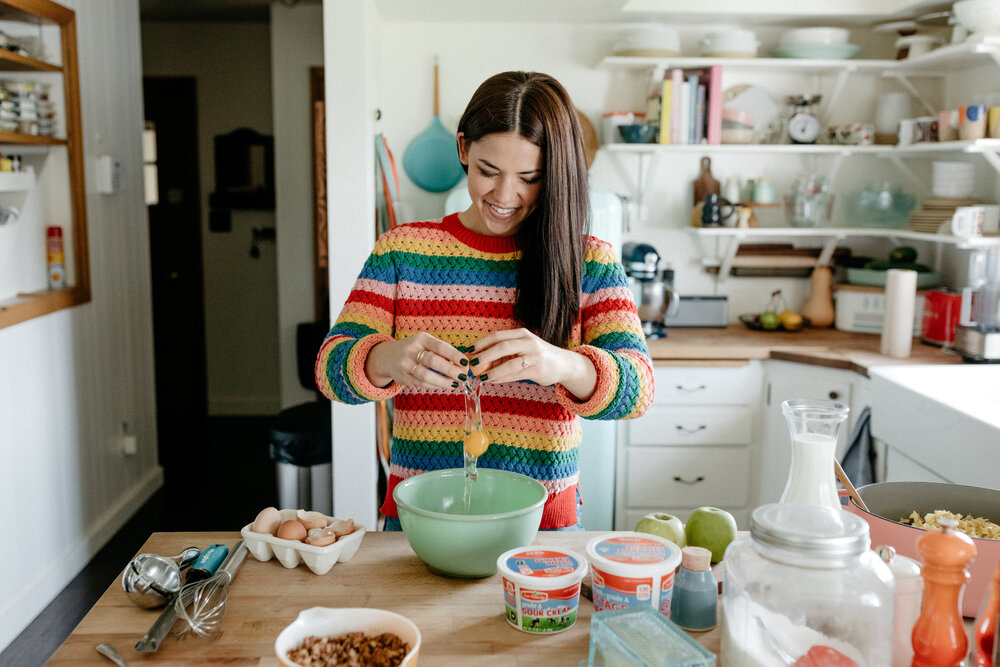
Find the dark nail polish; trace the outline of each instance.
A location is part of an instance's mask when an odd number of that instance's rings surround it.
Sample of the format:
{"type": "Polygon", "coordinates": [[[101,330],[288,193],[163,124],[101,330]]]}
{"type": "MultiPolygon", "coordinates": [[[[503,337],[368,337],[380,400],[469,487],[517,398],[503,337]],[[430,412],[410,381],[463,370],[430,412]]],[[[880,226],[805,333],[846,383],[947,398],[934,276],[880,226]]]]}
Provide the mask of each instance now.
{"type": "Polygon", "coordinates": [[[464,358],[460,360],[460,364],[463,366],[468,366],[469,363],[467,359],[464,358]]]}
{"type": "Polygon", "coordinates": [[[463,373],[458,376],[458,379],[463,382],[467,380],[467,375],[463,373]]]}
{"type": "Polygon", "coordinates": [[[474,366],[475,366],[479,364],[480,362],[479,358],[477,357],[473,359],[472,358],[471,365],[474,366]]]}
{"type": "Polygon", "coordinates": [[[469,353],[472,353],[476,351],[475,348],[474,344],[473,346],[470,346],[469,351],[469,353]]]}
{"type": "Polygon", "coordinates": [[[451,386],[453,387],[451,388],[458,388],[459,385],[458,382],[453,382],[451,386]]]}
{"type": "Polygon", "coordinates": [[[488,379],[488,375],[484,373],[480,377],[480,381],[485,381],[488,379]]]}

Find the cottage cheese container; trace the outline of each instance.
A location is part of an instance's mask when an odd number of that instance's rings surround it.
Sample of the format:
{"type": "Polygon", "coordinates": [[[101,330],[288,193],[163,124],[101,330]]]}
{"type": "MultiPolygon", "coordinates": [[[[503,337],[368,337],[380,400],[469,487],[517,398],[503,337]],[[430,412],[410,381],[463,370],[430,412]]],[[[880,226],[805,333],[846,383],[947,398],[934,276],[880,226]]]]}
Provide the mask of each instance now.
{"type": "Polygon", "coordinates": [[[682,559],[681,549],[670,541],[651,534],[632,532],[615,532],[593,538],[588,544],[586,550],[592,568],[592,591],[595,610],[623,609],[638,606],[649,606],[660,611],[663,615],[669,617],[670,613],[674,574],[682,559]]]}
{"type": "Polygon", "coordinates": [[[821,506],[784,503],[760,506],[752,512],[750,535],[738,537],[725,552],[722,609],[721,663],[729,667],[758,667],[793,663],[805,656],[809,664],[843,664],[833,660],[837,653],[854,661],[860,667],[885,667],[892,664],[894,611],[893,577],[887,565],[870,548],[869,527],[865,521],[845,511],[821,506]]]}
{"type": "Polygon", "coordinates": [[[505,608],[505,616],[509,624],[522,631],[534,634],[548,634],[562,631],[571,627],[576,621],[582,580],[588,571],[587,561],[583,556],[571,550],[548,546],[529,546],[515,548],[500,555],[497,560],[497,568],[503,583],[505,608]]]}

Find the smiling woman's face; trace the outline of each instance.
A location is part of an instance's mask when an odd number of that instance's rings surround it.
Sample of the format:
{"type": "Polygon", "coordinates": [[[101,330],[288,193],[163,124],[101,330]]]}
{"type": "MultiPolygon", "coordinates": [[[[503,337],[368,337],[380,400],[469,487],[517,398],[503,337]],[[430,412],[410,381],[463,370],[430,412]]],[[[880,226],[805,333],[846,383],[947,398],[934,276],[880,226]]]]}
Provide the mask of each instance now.
{"type": "Polygon", "coordinates": [[[463,135],[459,133],[459,152],[462,163],[468,166],[468,188],[472,203],[470,207],[458,217],[464,226],[478,233],[491,236],[510,236],[516,233],[524,219],[534,211],[542,181],[542,152],[537,145],[514,133],[497,133],[484,136],[473,142],[466,142],[463,135]]]}

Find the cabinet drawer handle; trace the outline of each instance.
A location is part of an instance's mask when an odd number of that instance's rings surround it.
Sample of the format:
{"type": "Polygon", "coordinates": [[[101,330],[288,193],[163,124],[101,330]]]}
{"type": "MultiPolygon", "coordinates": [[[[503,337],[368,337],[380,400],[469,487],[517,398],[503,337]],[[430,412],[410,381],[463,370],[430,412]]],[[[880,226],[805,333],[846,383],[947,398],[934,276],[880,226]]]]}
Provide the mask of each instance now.
{"type": "Polygon", "coordinates": [[[840,396],[839,392],[835,391],[830,391],[828,395],[831,400],[837,400],[840,396]]]}
{"type": "Polygon", "coordinates": [[[674,476],[673,479],[675,482],[679,482],[683,484],[689,485],[693,485],[704,481],[704,476],[699,476],[692,480],[686,480],[679,476],[674,476]]]}
{"type": "Polygon", "coordinates": [[[683,385],[675,385],[675,388],[679,391],[688,393],[692,393],[700,391],[707,389],[707,386],[702,384],[694,387],[687,387],[683,385]]]}
{"type": "Polygon", "coordinates": [[[693,434],[706,429],[708,427],[705,425],[700,425],[697,427],[692,429],[681,425],[676,425],[675,428],[683,433],[688,434],[693,434]]]}

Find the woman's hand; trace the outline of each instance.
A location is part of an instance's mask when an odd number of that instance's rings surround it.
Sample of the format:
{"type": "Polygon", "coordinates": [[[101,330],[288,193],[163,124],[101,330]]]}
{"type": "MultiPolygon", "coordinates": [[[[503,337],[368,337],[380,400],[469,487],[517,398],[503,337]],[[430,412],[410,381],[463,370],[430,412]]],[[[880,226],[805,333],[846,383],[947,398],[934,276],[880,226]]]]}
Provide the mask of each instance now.
{"type": "Polygon", "coordinates": [[[582,402],[590,398],[596,386],[597,375],[593,363],[585,356],[553,345],[543,340],[526,329],[495,331],[476,342],[471,364],[471,370],[489,382],[509,382],[521,380],[529,380],[544,386],[560,383],[582,402]]]}
{"type": "Polygon", "coordinates": [[[404,339],[384,342],[372,347],[366,362],[366,373],[373,384],[378,387],[387,386],[392,380],[403,386],[446,389],[457,387],[460,374],[464,374],[468,368],[461,362],[469,363],[464,355],[452,346],[425,332],[420,332],[404,339]]]}

